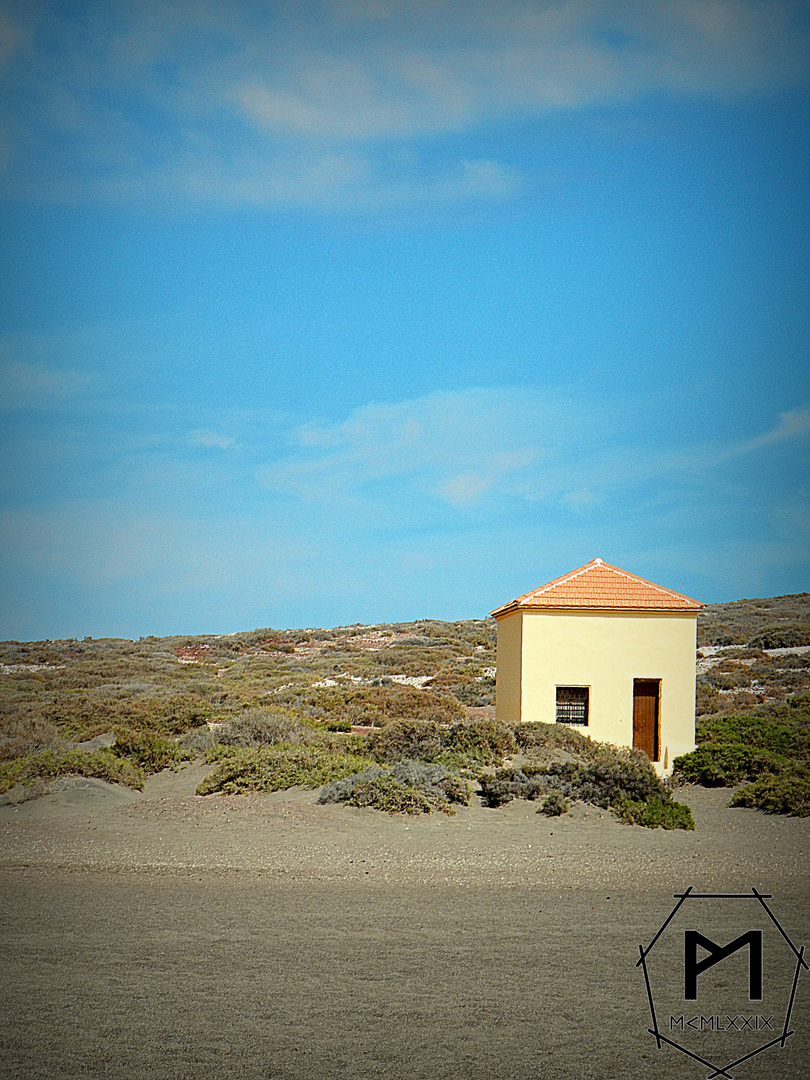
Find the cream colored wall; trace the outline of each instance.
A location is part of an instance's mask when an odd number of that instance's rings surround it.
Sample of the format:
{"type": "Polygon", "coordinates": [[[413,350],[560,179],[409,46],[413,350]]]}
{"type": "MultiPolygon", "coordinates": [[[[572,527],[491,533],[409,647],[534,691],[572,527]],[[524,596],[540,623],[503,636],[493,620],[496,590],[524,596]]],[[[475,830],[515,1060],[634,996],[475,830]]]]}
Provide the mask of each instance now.
{"type": "Polygon", "coordinates": [[[522,613],[516,612],[499,619],[497,627],[496,717],[500,721],[511,724],[520,722],[521,718],[522,621],[522,613]]]}
{"type": "Polygon", "coordinates": [[[512,700],[515,667],[511,657],[518,630],[510,624],[504,653],[507,667],[502,681],[500,669],[500,627],[510,619],[522,619],[522,644],[520,674],[520,716],[523,721],[555,722],[556,690],[557,685],[589,686],[589,735],[597,740],[632,746],[633,679],[661,679],[659,724],[662,766],[666,752],[670,768],[674,757],[694,749],[696,616],[692,613],[590,613],[522,611],[499,621],[498,679],[497,694],[506,694],[505,716],[514,714],[512,700]]]}

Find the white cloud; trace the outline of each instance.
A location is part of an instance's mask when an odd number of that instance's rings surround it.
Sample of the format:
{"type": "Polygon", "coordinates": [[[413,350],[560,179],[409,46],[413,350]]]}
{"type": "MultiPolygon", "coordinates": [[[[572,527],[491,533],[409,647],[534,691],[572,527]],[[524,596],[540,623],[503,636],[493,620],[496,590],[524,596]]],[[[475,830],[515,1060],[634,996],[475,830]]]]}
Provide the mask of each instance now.
{"type": "Polygon", "coordinates": [[[76,371],[56,368],[45,364],[11,361],[0,366],[0,408],[25,408],[38,407],[63,400],[68,397],[74,397],[87,387],[91,381],[88,376],[76,371]]]}
{"type": "MultiPolygon", "coordinates": [[[[810,431],[807,409],[791,410],[761,436],[732,445],[693,444],[627,425],[626,403],[610,401],[600,385],[591,393],[478,387],[364,406],[336,422],[286,426],[287,443],[278,449],[286,425],[257,416],[221,419],[222,427],[239,432],[238,454],[194,453],[170,436],[152,452],[119,445],[113,465],[104,461],[104,483],[81,487],[60,481],[31,495],[32,484],[0,514],[6,593],[17,596],[17,582],[36,580],[43,596],[59,581],[63,624],[75,626],[82,605],[106,610],[113,628],[129,603],[140,632],[158,632],[195,612],[195,622],[215,629],[382,618],[481,612],[595,553],[663,581],[681,561],[685,580],[699,571],[707,581],[740,552],[733,588],[745,592],[749,562],[801,564],[806,525],[804,492],[795,488],[776,496],[735,465],[743,453],[779,453],[789,468],[798,441],[810,431]],[[252,470],[256,461],[270,461],[260,471],[261,489],[252,470]],[[776,538],[770,554],[761,546],[772,533],[776,538]]],[[[194,444],[216,449],[230,440],[214,426],[191,433],[194,444]]],[[[19,601],[17,636],[44,634],[29,628],[30,597],[19,601]]],[[[52,479],[61,445],[35,467],[52,479]]],[[[645,403],[659,416],[662,403],[645,403]]],[[[99,634],[97,619],[84,632],[99,634]]]]}
{"type": "Polygon", "coordinates": [[[754,453],[772,445],[800,439],[810,434],[810,409],[802,407],[779,414],[779,422],[769,431],[756,438],[724,446],[716,446],[699,451],[693,450],[685,454],[683,460],[684,466],[690,459],[693,468],[709,468],[721,466],[731,460],[754,453]]]}
{"type": "Polygon", "coordinates": [[[497,491],[502,482],[510,477],[524,473],[537,460],[538,452],[535,448],[527,447],[520,451],[494,453],[491,459],[474,470],[458,473],[444,480],[436,490],[437,494],[455,508],[464,508],[478,504],[484,496],[497,491]]]}
{"type": "Polygon", "coordinates": [[[809,67],[805,5],[799,0],[632,0],[614,4],[585,0],[548,4],[531,0],[344,3],[314,7],[292,3],[253,5],[244,0],[224,1],[215,8],[199,2],[176,5],[111,3],[103,18],[87,5],[85,33],[77,33],[77,21],[41,2],[19,9],[15,26],[0,27],[0,63],[5,55],[5,87],[17,105],[7,129],[6,190],[49,200],[167,198],[261,205],[370,209],[512,196],[526,187],[526,178],[507,162],[450,150],[435,155],[437,137],[477,131],[547,113],[635,101],[649,95],[733,97],[807,82],[809,67]]]}
{"type": "Polygon", "coordinates": [[[595,0],[542,5],[521,0],[494,5],[488,2],[458,4],[449,0],[428,5],[393,5],[386,14],[355,15],[354,24],[364,35],[353,39],[337,32],[340,23],[325,20],[282,69],[257,70],[251,79],[232,88],[233,101],[258,124],[279,134],[334,139],[392,138],[463,130],[498,117],[622,101],[657,92],[681,94],[733,94],[806,79],[807,33],[801,22],[803,4],[741,0],[660,0],[655,4],[630,0],[608,6],[595,0]]]}
{"type": "Polygon", "coordinates": [[[201,429],[190,434],[188,442],[192,445],[196,445],[211,448],[228,449],[236,443],[234,438],[217,434],[209,430],[201,429]]]}
{"type": "Polygon", "coordinates": [[[644,489],[644,499],[664,498],[673,485],[694,484],[697,476],[710,477],[740,455],[805,435],[810,431],[810,413],[801,409],[782,415],[779,424],[764,436],[738,444],[657,442],[653,452],[645,436],[639,443],[623,424],[624,408],[607,400],[588,399],[564,392],[544,392],[514,388],[473,388],[455,392],[439,392],[397,403],[373,403],[356,410],[343,422],[331,425],[307,424],[293,433],[289,453],[259,471],[260,482],[273,490],[296,496],[309,503],[344,507],[373,515],[375,506],[391,512],[395,506],[442,506],[453,511],[469,511],[495,505],[495,500],[559,505],[579,514],[596,513],[607,500],[635,488],[644,489]]]}
{"type": "MultiPolygon", "coordinates": [[[[274,155],[270,153],[260,162],[255,160],[241,161],[235,166],[180,169],[159,181],[167,198],[176,198],[181,193],[201,202],[238,202],[255,206],[316,207],[335,210],[352,209],[381,210],[401,207],[406,208],[481,200],[501,200],[515,195],[526,186],[520,171],[486,159],[459,162],[432,172],[416,167],[401,167],[349,148],[339,152],[308,150],[299,156],[293,153],[274,155]]],[[[120,183],[104,181],[95,186],[96,195],[106,199],[117,199],[123,192],[120,183]]]]}
{"type": "Polygon", "coordinates": [[[810,409],[802,408],[780,414],[779,424],[773,429],[748,445],[753,450],[776,442],[803,437],[810,434],[810,409]]]}
{"type": "MultiPolygon", "coordinates": [[[[485,499],[505,494],[524,499],[559,494],[559,483],[564,483],[571,453],[581,453],[580,425],[583,412],[581,404],[575,406],[562,394],[542,394],[526,390],[473,388],[456,392],[439,392],[399,403],[374,403],[358,409],[342,423],[329,426],[310,424],[296,431],[291,452],[285,459],[260,471],[261,481],[268,487],[297,495],[311,501],[374,500],[378,484],[390,489],[383,499],[410,497],[464,510],[480,506],[485,499]]],[[[606,420],[593,409],[589,421],[604,431],[606,420]]]]}

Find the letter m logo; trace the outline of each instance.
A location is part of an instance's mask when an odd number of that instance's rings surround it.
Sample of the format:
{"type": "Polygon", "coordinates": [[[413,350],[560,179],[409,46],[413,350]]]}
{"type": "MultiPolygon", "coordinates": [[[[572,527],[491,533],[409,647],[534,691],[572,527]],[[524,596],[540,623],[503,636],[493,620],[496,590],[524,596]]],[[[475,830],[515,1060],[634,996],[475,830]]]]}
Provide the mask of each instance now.
{"type": "Polygon", "coordinates": [[[720,946],[695,930],[684,930],[684,996],[686,1000],[697,1000],[697,979],[699,975],[741,949],[749,946],[749,1000],[761,1000],[763,996],[763,934],[761,930],[751,930],[724,946],[720,946]],[[710,954],[698,962],[697,956],[698,945],[710,954]]]}

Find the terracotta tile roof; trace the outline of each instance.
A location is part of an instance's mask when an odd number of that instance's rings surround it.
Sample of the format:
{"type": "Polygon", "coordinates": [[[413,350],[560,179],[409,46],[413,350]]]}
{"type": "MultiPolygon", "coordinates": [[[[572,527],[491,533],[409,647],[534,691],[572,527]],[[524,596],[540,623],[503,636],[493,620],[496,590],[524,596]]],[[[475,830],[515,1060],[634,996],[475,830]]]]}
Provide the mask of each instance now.
{"type": "Polygon", "coordinates": [[[517,609],[557,609],[561,608],[586,609],[698,611],[703,607],[702,603],[607,564],[597,557],[585,565],[505,604],[490,613],[497,618],[517,609]]]}

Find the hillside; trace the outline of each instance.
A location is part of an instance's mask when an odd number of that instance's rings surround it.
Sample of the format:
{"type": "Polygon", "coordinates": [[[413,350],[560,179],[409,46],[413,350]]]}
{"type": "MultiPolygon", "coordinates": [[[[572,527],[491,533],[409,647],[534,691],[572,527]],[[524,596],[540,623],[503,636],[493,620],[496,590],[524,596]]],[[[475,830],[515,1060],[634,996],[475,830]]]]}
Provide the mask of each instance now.
{"type": "Polygon", "coordinates": [[[699,616],[698,645],[736,645],[749,644],[767,648],[774,648],[799,645],[810,645],[810,593],[804,593],[761,599],[745,599],[722,604],[708,605],[699,616]]]}
{"type": "Polygon", "coordinates": [[[491,704],[494,695],[495,635],[492,623],[477,620],[453,623],[429,621],[371,627],[355,626],[327,630],[259,631],[222,636],[46,641],[0,644],[0,761],[67,741],[85,741],[117,728],[147,729],[162,736],[179,736],[208,722],[224,722],[251,707],[281,707],[311,720],[344,727],[399,716],[444,718],[464,714],[464,707],[491,704]]]}
{"type": "MultiPolygon", "coordinates": [[[[494,701],[496,624],[490,619],[452,622],[425,620],[407,623],[286,631],[266,629],[228,635],[187,636],[0,643],[0,757],[5,758],[50,744],[55,739],[87,740],[119,726],[147,727],[164,735],[179,735],[206,721],[226,720],[236,711],[259,706],[282,706],[318,721],[369,725],[382,716],[448,716],[462,708],[490,706],[494,701]]],[[[698,684],[703,687],[700,711],[723,707],[750,708],[763,699],[783,698],[810,690],[809,661],[804,651],[780,656],[763,650],[789,646],[800,649],[810,644],[810,593],[766,599],[749,599],[709,606],[699,616],[698,644],[706,656],[698,662],[698,684]]]]}
{"type": "Polygon", "coordinates": [[[810,692],[810,594],[803,593],[766,599],[747,599],[725,604],[710,605],[698,616],[697,713],[703,715],[722,713],[745,713],[810,692]]]}
{"type": "MultiPolygon", "coordinates": [[[[422,621],[412,623],[284,631],[265,629],[223,636],[15,642],[0,645],[0,794],[14,790],[26,798],[46,790],[55,777],[78,773],[142,789],[146,776],[201,756],[214,771],[198,786],[198,794],[303,786],[324,788],[321,796],[413,812],[469,799],[468,779],[478,782],[487,805],[496,806],[515,797],[546,798],[545,812],[564,813],[570,798],[588,798],[632,820],[675,827],[691,828],[688,812],[673,804],[646,762],[625,759],[638,753],[602,747],[561,725],[524,725],[515,730],[494,723],[496,636],[493,620],[422,621]],[[482,766],[505,766],[517,751],[533,761],[532,767],[502,768],[495,780],[482,766]],[[594,789],[594,761],[605,774],[594,789]]],[[[806,595],[713,606],[702,613],[697,660],[698,714],[718,716],[767,710],[810,689],[810,622],[806,595]]]]}

